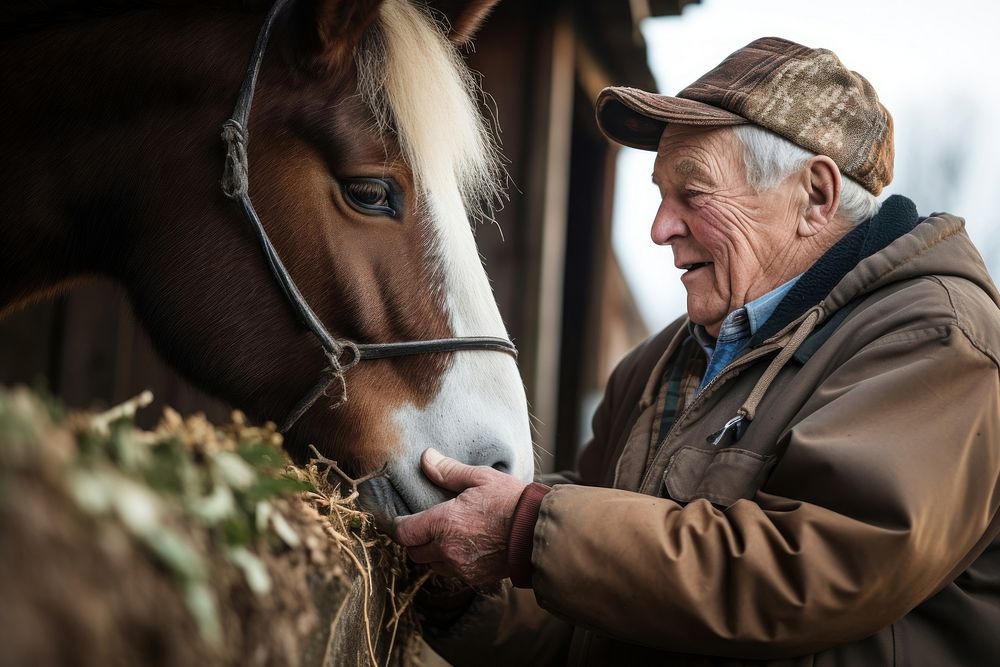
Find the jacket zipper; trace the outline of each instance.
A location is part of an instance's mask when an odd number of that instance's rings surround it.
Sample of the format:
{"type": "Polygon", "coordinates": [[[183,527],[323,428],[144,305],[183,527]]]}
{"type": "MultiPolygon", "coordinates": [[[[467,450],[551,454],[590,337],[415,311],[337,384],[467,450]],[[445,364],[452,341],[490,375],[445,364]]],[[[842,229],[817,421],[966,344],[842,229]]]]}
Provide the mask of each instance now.
{"type": "MultiPolygon", "coordinates": [[[[671,355],[675,353],[677,348],[680,344],[684,337],[680,333],[687,327],[686,322],[672,337],[667,349],[665,350],[664,355],[671,355]]],[[[628,438],[626,436],[626,442],[618,453],[614,469],[614,473],[610,481],[611,488],[615,488],[620,475],[620,471],[622,454],[627,447],[628,438]]],[[[645,390],[640,397],[640,405],[645,394],[645,390]]],[[[643,412],[640,409],[639,416],[640,418],[643,412]]]]}

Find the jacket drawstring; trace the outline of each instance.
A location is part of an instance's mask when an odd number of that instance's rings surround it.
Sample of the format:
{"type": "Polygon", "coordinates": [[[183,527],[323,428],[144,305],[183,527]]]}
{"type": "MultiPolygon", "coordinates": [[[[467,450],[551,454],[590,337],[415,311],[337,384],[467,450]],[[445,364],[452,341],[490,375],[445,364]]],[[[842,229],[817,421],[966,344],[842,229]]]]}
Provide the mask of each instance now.
{"type": "Polygon", "coordinates": [[[709,436],[706,440],[713,446],[719,446],[728,431],[735,429],[735,440],[739,439],[748,425],[754,418],[758,407],[764,396],[780,372],[815,328],[821,317],[822,309],[819,305],[810,310],[803,321],[766,369],[755,385],[747,398],[737,412],[736,416],[731,419],[718,431],[709,436]]]}

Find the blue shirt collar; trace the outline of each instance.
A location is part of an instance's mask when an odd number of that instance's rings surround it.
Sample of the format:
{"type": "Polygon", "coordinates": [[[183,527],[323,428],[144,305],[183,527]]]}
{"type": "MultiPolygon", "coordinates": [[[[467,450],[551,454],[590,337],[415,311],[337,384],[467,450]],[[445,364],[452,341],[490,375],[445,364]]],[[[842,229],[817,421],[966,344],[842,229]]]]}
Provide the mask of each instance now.
{"type": "Polygon", "coordinates": [[[708,360],[706,371],[702,379],[701,387],[703,387],[728,364],[736,358],[756,331],[768,320],[784,297],[792,288],[802,275],[801,274],[742,307],[729,313],[722,324],[717,338],[711,337],[702,325],[691,325],[690,330],[692,334],[704,350],[708,360]]]}
{"type": "Polygon", "coordinates": [[[692,324],[691,329],[692,333],[703,347],[714,348],[718,342],[726,342],[734,339],[753,336],[770,317],[786,294],[791,290],[803,274],[799,274],[790,280],[758,298],[731,312],[724,320],[721,326],[718,338],[713,338],[702,325],[692,324]]]}
{"type": "Polygon", "coordinates": [[[764,295],[747,304],[745,308],[749,322],[751,336],[757,333],[760,327],[768,320],[784,297],[794,286],[802,274],[799,275],[764,295]]]}

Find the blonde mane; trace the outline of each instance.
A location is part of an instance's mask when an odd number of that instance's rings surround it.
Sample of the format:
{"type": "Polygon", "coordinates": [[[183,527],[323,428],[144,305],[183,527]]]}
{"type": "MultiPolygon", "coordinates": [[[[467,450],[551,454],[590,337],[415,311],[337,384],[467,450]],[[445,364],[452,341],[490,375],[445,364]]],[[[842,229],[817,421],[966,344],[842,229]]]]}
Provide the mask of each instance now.
{"type": "Polygon", "coordinates": [[[379,23],[357,53],[360,94],[373,111],[381,131],[395,133],[411,169],[424,204],[430,204],[436,193],[457,186],[463,198],[467,214],[474,219],[491,218],[492,208],[502,198],[504,173],[494,134],[480,112],[479,102],[483,94],[478,82],[446,35],[443,26],[425,10],[405,0],[386,0],[381,7],[379,23]]]}

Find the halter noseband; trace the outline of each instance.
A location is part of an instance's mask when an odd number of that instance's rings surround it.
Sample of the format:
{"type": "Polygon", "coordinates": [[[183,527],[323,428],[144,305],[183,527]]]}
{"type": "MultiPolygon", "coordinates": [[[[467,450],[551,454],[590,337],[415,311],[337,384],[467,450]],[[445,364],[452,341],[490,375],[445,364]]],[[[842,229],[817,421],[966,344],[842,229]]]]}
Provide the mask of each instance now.
{"type": "Polygon", "coordinates": [[[301,321],[318,339],[329,361],[317,383],[296,405],[280,425],[280,432],[286,432],[336,381],[340,387],[339,397],[332,407],[338,407],[347,401],[345,373],[362,361],[412,355],[474,350],[499,351],[517,357],[516,347],[508,339],[493,337],[467,337],[387,343],[356,343],[349,340],[333,338],[306,301],[283,264],[268,236],[250,200],[247,152],[249,142],[248,123],[254,91],[265,49],[275,20],[289,0],[275,0],[260,31],[232,116],[222,124],[222,136],[227,148],[222,184],[223,194],[237,202],[258,239],[272,274],[301,321]]]}

